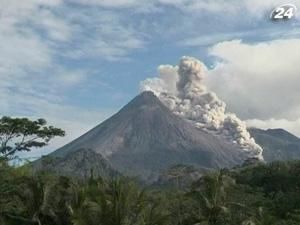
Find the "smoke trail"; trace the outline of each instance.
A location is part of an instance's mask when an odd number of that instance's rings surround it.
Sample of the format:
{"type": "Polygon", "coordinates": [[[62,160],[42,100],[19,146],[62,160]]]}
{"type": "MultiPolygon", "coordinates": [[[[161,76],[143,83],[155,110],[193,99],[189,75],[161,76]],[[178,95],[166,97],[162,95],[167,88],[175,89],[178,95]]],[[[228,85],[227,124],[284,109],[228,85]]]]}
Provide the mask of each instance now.
{"type": "Polygon", "coordinates": [[[158,67],[159,77],[153,78],[149,78],[141,82],[140,87],[141,91],[152,91],[171,111],[180,116],[194,122],[196,127],[203,129],[215,135],[221,136],[229,141],[239,145],[244,152],[250,157],[254,157],[263,160],[262,153],[262,149],[250,135],[247,129],[246,124],[242,121],[234,114],[226,112],[226,105],[215,93],[208,90],[204,83],[204,79],[206,75],[207,69],[205,65],[197,59],[190,57],[182,57],[178,66],[164,65],[158,67]]]}

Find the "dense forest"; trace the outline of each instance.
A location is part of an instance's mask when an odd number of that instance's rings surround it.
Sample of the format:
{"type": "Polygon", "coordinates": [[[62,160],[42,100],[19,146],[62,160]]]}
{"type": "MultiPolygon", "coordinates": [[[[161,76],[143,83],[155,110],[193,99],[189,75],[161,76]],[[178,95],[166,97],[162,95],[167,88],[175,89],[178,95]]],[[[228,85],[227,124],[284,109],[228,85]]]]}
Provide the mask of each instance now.
{"type": "Polygon", "coordinates": [[[88,225],[219,225],[300,225],[300,162],[275,162],[267,165],[263,164],[248,166],[231,170],[224,170],[212,172],[204,176],[187,188],[180,189],[176,187],[162,188],[154,188],[143,186],[131,179],[122,177],[107,179],[95,178],[91,177],[88,181],[81,181],[70,178],[47,173],[32,173],[29,165],[17,168],[10,167],[4,159],[0,165],[0,225],[7,225],[88,225]]]}
{"type": "Polygon", "coordinates": [[[3,117],[0,122],[0,225],[300,225],[300,161],[261,163],[248,164],[240,167],[209,172],[188,186],[178,183],[168,187],[156,186],[146,186],[134,179],[118,176],[108,178],[94,177],[92,170],[89,179],[81,180],[69,177],[61,176],[45,171],[33,171],[30,163],[19,167],[13,167],[9,163],[18,151],[30,151],[34,147],[44,147],[54,136],[63,136],[64,132],[57,128],[46,126],[46,121],[41,119],[36,121],[25,119],[14,119],[7,117],[3,117]]]}

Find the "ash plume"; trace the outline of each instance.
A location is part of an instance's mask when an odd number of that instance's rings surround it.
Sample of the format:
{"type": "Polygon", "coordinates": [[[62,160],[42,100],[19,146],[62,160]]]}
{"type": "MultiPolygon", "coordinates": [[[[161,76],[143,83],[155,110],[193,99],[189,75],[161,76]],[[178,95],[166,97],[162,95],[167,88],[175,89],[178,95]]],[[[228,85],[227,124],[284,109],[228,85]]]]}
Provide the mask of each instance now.
{"type": "Polygon", "coordinates": [[[158,67],[159,76],[154,78],[149,78],[141,82],[140,87],[140,91],[151,91],[174,113],[193,122],[195,126],[208,132],[221,137],[240,146],[241,149],[250,157],[254,157],[263,160],[262,153],[262,149],[250,135],[244,122],[238,118],[235,114],[226,112],[226,105],[215,93],[210,91],[205,85],[204,80],[207,73],[207,69],[205,65],[197,59],[190,57],[182,57],[178,66],[166,65],[162,65],[158,67]]]}

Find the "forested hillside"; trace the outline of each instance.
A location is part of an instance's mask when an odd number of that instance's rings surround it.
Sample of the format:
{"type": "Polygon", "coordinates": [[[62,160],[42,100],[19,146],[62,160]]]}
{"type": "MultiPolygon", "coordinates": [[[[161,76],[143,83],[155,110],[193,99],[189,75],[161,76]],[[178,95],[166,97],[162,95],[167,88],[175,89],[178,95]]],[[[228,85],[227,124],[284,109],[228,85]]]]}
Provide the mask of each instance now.
{"type": "Polygon", "coordinates": [[[93,173],[87,181],[80,181],[65,177],[46,173],[32,174],[30,166],[26,166],[19,168],[10,167],[5,160],[2,160],[0,170],[0,225],[25,225],[29,224],[44,225],[158,225],[239,225],[251,224],[264,225],[295,225],[300,223],[300,162],[296,161],[286,162],[274,162],[268,165],[264,164],[255,165],[228,170],[214,171],[202,177],[187,189],[179,189],[179,185],[165,189],[157,187],[153,188],[142,186],[130,178],[117,177],[104,180],[100,178],[93,178],[93,173]]]}

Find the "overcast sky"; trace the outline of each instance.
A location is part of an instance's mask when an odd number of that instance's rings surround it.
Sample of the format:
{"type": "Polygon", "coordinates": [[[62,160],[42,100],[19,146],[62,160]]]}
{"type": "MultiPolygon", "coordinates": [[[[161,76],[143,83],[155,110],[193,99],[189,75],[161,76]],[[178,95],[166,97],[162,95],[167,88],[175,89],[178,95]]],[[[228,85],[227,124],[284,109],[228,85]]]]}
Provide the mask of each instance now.
{"type": "Polygon", "coordinates": [[[34,118],[45,118],[51,123],[66,130],[68,136],[57,139],[46,149],[30,154],[37,155],[44,154],[68,142],[99,123],[117,111],[138,93],[140,81],[157,75],[157,67],[162,64],[177,64],[182,55],[198,57],[209,69],[209,73],[206,81],[211,90],[227,103],[229,111],[234,112],[250,125],[265,128],[282,127],[300,136],[300,23],[298,17],[287,22],[271,22],[268,16],[275,6],[285,3],[294,3],[300,10],[300,0],[281,1],[271,0],[154,0],[0,0],[0,115],[23,116],[34,118]]]}

